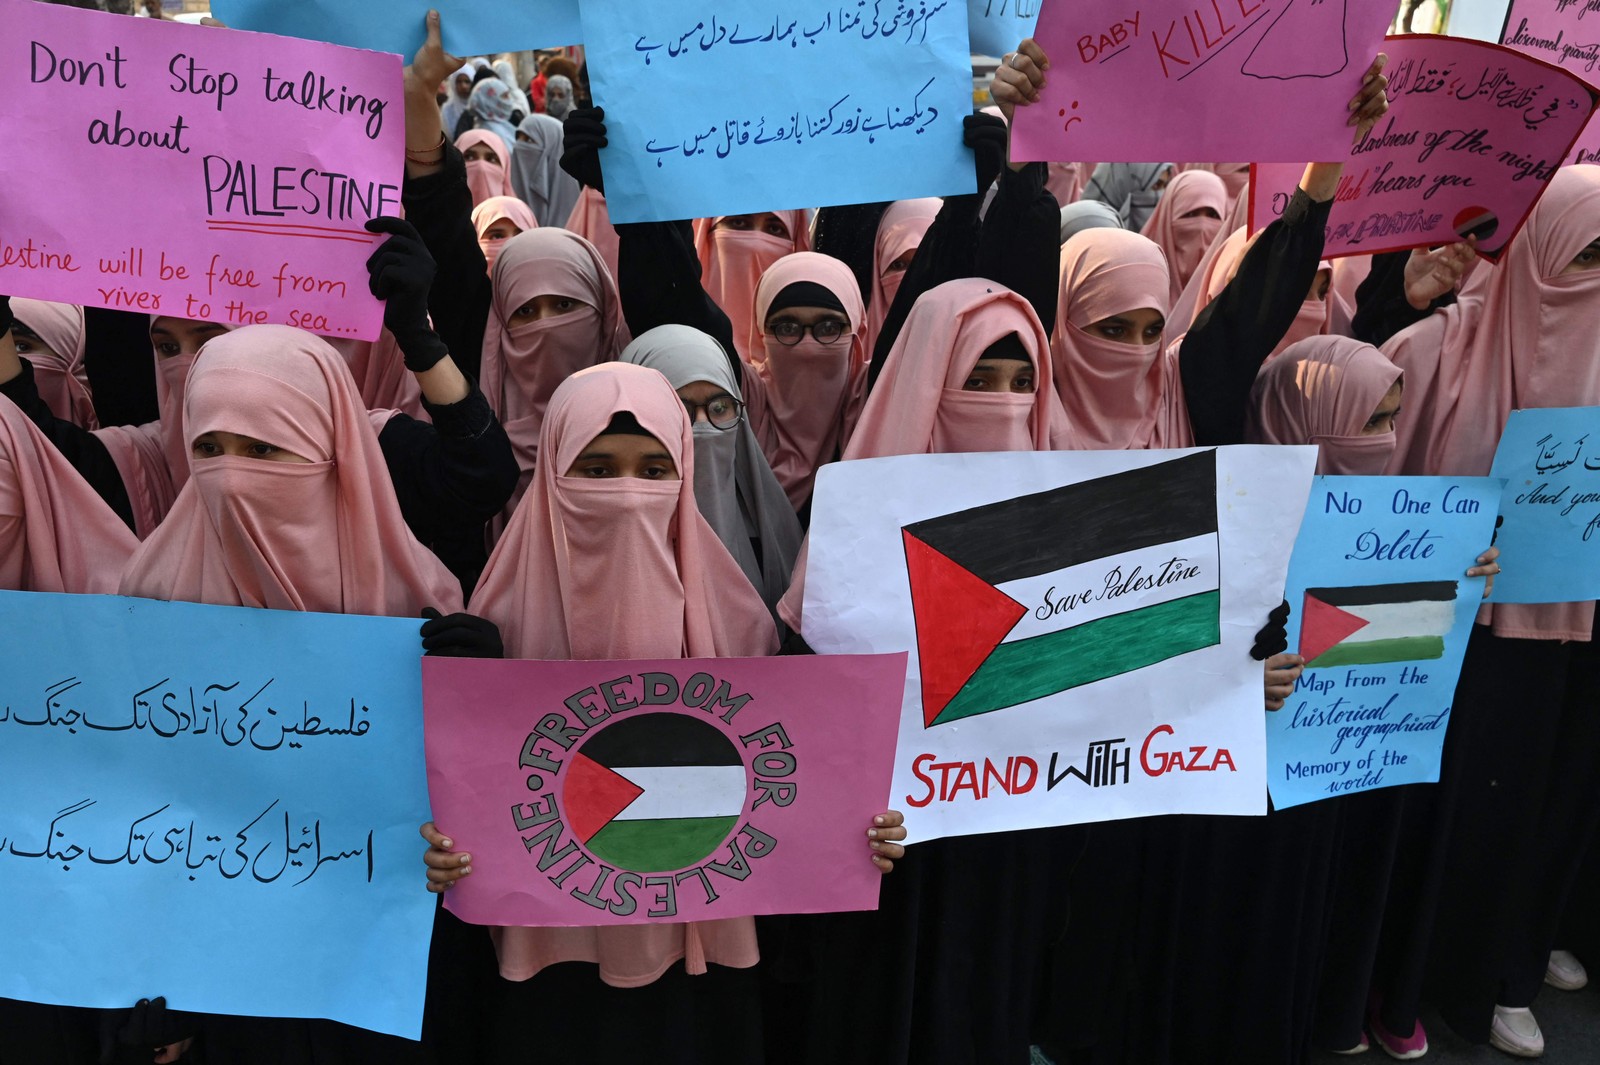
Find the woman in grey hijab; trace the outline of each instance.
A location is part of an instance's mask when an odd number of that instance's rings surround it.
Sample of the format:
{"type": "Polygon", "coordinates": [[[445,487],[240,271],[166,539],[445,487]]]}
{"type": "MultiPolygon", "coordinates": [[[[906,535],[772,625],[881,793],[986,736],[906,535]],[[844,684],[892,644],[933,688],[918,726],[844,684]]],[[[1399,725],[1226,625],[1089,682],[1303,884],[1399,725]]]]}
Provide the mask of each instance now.
{"type": "Polygon", "coordinates": [[[646,331],[627,346],[618,359],[660,371],[690,407],[694,441],[694,490],[698,507],[772,611],[788,588],[803,534],[793,508],[769,466],[745,416],[743,400],[728,354],[709,335],[688,326],[664,325],[646,331]]]}
{"type": "Polygon", "coordinates": [[[1060,243],[1064,245],[1070,237],[1081,231],[1097,228],[1123,228],[1123,222],[1117,211],[1103,202],[1092,200],[1082,200],[1060,208],[1060,243]]]}
{"type": "Polygon", "coordinates": [[[520,122],[512,148],[511,178],[516,195],[529,206],[542,227],[565,227],[582,188],[576,180],[559,167],[564,144],[562,123],[546,114],[530,114],[520,122]]]}
{"type": "Polygon", "coordinates": [[[558,120],[563,120],[574,105],[572,80],[564,75],[552,75],[547,80],[545,92],[545,110],[548,115],[558,120]]]}
{"type": "Polygon", "coordinates": [[[1125,228],[1139,233],[1154,210],[1173,172],[1173,163],[1101,163],[1096,169],[1082,195],[1082,199],[1101,201],[1117,211],[1125,228]]]}

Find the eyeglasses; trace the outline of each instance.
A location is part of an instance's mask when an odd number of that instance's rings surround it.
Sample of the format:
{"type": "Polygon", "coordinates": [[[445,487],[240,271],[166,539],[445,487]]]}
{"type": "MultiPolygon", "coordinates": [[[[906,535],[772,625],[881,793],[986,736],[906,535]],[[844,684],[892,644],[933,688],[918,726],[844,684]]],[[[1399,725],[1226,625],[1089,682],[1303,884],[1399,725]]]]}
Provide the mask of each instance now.
{"type": "Polygon", "coordinates": [[[723,394],[714,397],[703,403],[697,403],[684,399],[683,402],[689,414],[691,425],[698,420],[699,412],[704,411],[706,420],[713,428],[723,431],[731,430],[742,422],[744,405],[729,395],[723,394]]]}
{"type": "Polygon", "coordinates": [[[790,318],[782,318],[768,323],[768,333],[785,346],[793,346],[799,343],[808,331],[818,343],[826,345],[834,343],[848,328],[848,324],[833,318],[824,318],[809,326],[790,318]]]}

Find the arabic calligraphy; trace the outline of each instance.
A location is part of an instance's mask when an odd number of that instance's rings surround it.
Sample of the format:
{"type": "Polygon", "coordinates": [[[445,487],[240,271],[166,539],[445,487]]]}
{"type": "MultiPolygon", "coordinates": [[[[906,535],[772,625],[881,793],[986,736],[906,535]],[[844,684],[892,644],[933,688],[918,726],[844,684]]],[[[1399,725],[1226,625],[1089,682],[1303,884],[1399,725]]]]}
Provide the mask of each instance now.
{"type": "Polygon", "coordinates": [[[1457,74],[1454,62],[1430,67],[1425,59],[1404,59],[1397,66],[1389,87],[1391,98],[1414,95],[1424,95],[1445,91],[1463,102],[1486,96],[1497,108],[1519,110],[1525,127],[1531,132],[1559,113],[1563,105],[1576,109],[1581,105],[1577,99],[1550,92],[1544,84],[1520,84],[1504,65],[1477,69],[1476,74],[1457,74]]]}
{"type": "Polygon", "coordinates": [[[858,35],[861,40],[920,44],[926,42],[929,22],[949,5],[942,1],[931,6],[897,0],[891,12],[886,12],[887,0],[874,0],[869,12],[865,0],[858,0],[853,10],[844,5],[828,8],[822,13],[821,22],[808,28],[801,20],[779,17],[751,28],[736,22],[730,26],[721,22],[715,14],[708,21],[702,20],[678,35],[658,40],[642,35],[635,40],[634,49],[649,66],[657,52],[672,59],[687,54],[704,53],[725,45],[777,44],[797,48],[803,43],[815,45],[819,38],[858,35]]]}
{"type": "Polygon", "coordinates": [[[169,802],[129,821],[111,820],[115,828],[93,824],[99,801],[85,798],[57,812],[37,840],[15,835],[0,836],[0,856],[58,863],[67,872],[84,857],[95,866],[169,866],[192,882],[211,872],[230,882],[246,875],[256,883],[271,884],[283,879],[292,886],[303,885],[326,866],[361,859],[355,866],[370,884],[374,876],[374,830],[369,829],[355,847],[326,844],[321,818],[295,817],[275,799],[239,829],[215,833],[169,802]]]}
{"type": "Polygon", "coordinates": [[[657,156],[657,167],[664,166],[664,158],[678,153],[686,157],[704,156],[709,149],[719,159],[727,159],[736,148],[784,143],[798,145],[827,136],[865,136],[868,143],[876,143],[879,133],[910,129],[914,134],[921,134],[940,117],[938,107],[922,103],[922,96],[938,78],[930,77],[914,96],[910,108],[886,105],[881,112],[850,105],[851,93],[843,95],[823,112],[809,114],[797,112],[775,119],[762,116],[752,119],[728,119],[679,141],[651,139],[645,145],[646,151],[657,156]]]}
{"type": "Polygon", "coordinates": [[[168,740],[182,735],[213,736],[226,747],[250,746],[263,751],[302,747],[304,739],[328,736],[364,737],[370,730],[369,707],[352,697],[343,711],[328,721],[313,711],[309,700],[302,700],[298,710],[279,710],[269,692],[275,677],[253,688],[241,681],[194,686],[175,682],[168,676],[134,693],[120,709],[110,709],[111,699],[103,699],[75,675],[49,685],[33,707],[0,706],[0,725],[59,728],[76,735],[80,728],[100,732],[147,732],[168,740]]]}

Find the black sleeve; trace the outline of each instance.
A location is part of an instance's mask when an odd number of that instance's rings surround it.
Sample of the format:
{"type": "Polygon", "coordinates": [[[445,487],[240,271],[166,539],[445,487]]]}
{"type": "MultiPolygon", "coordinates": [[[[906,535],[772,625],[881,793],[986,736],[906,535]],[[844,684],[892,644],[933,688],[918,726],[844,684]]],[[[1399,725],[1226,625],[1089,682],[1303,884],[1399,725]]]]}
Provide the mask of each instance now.
{"type": "Polygon", "coordinates": [[[140,425],[158,420],[160,416],[156,387],[155,363],[149,333],[150,315],[92,307],[85,307],[85,364],[96,414],[101,426],[140,425]]]}
{"type": "Polygon", "coordinates": [[[736,376],[742,373],[729,318],[701,285],[701,268],[694,245],[692,225],[688,221],[621,224],[615,227],[619,240],[618,283],[621,306],[631,334],[636,337],[650,329],[667,323],[697,328],[717,340],[728,355],[736,376]]]}
{"type": "Polygon", "coordinates": [[[902,280],[895,298],[888,311],[873,352],[869,372],[869,387],[875,382],[916,300],[924,293],[948,281],[976,276],[979,213],[982,202],[981,194],[947,196],[943,206],[925,234],[902,280]]]}
{"type": "Polygon", "coordinates": [[[482,346],[492,302],[492,287],[485,260],[471,220],[472,196],[466,182],[465,160],[453,144],[446,144],[440,169],[426,176],[404,179],[402,199],[407,219],[417,228],[437,267],[428,299],[434,328],[459,368],[471,379],[480,374],[482,346]]]}
{"type": "Polygon", "coordinates": [[[508,437],[482,393],[473,382],[469,395],[455,404],[440,406],[424,402],[433,424],[398,414],[389,419],[379,438],[405,521],[420,541],[434,550],[461,580],[474,580],[487,557],[483,527],[509,501],[519,478],[518,465],[508,437]]]}
{"type": "Polygon", "coordinates": [[[1451,305],[1456,301],[1456,292],[1450,292],[1433,301],[1428,308],[1420,311],[1411,306],[1405,295],[1405,269],[1411,254],[1409,250],[1373,255],[1368,277],[1358,287],[1356,295],[1357,309],[1352,321],[1352,333],[1356,339],[1378,346],[1405,329],[1431,315],[1434,310],[1451,305]]]}
{"type": "Polygon", "coordinates": [[[1324,247],[1326,226],[1333,201],[1317,203],[1298,188],[1282,216],[1269,225],[1245,256],[1234,279],[1197,317],[1179,349],[1180,369],[1196,445],[1215,446],[1242,442],[1250,390],[1262,363],[1287,332],[1313,284],[1324,247]]]}
{"type": "Polygon", "coordinates": [[[976,275],[999,283],[1023,296],[1035,309],[1047,334],[1053,329],[1058,300],[1060,261],[1060,205],[1046,186],[1048,171],[1045,163],[1032,163],[1017,171],[1007,167],[1001,173],[997,193],[982,220],[979,237],[976,275]]]}
{"type": "Polygon", "coordinates": [[[26,358],[21,358],[22,373],[0,386],[0,393],[16,405],[56,447],[96,492],[131,529],[135,528],[131,504],[121,476],[107,448],[92,432],[56,416],[42,399],[37,389],[31,364],[26,358]]]}

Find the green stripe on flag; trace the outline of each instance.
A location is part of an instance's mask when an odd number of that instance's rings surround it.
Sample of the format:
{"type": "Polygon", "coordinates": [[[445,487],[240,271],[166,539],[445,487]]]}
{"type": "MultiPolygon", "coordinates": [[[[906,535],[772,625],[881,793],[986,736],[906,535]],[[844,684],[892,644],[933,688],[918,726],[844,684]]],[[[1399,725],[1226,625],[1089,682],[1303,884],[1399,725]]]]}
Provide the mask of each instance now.
{"type": "Polygon", "coordinates": [[[611,821],[588,841],[587,847],[596,857],[621,869],[639,872],[660,872],[678,870],[694,864],[706,857],[728,836],[738,822],[738,815],[717,817],[611,821]]]}
{"type": "Polygon", "coordinates": [[[1444,658],[1445,646],[1443,636],[1429,635],[1360,642],[1347,641],[1336,645],[1306,665],[1310,669],[1346,666],[1371,665],[1410,661],[1423,661],[1444,658]]]}
{"type": "Polygon", "coordinates": [[[1014,706],[1145,667],[1170,658],[1220,642],[1220,591],[1213,590],[1024,640],[1000,644],[934,722],[940,724],[1014,706]]]}

